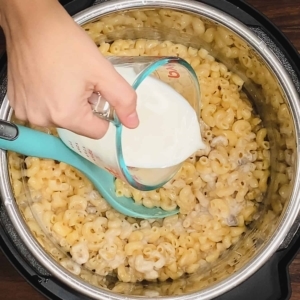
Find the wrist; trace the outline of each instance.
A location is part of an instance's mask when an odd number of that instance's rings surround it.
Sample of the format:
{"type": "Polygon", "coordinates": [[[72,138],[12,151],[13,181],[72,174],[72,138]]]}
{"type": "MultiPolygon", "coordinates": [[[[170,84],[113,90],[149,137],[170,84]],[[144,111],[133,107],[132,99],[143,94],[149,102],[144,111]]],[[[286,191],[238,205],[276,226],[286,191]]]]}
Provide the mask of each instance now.
{"type": "Polygon", "coordinates": [[[7,50],[16,42],[18,43],[21,41],[30,41],[37,37],[42,38],[43,33],[61,20],[61,15],[65,14],[66,12],[57,0],[0,0],[0,25],[4,32],[6,40],[7,50]]]}
{"type": "Polygon", "coordinates": [[[0,25],[5,33],[11,28],[16,27],[22,27],[27,24],[33,23],[35,19],[42,16],[44,19],[46,13],[56,8],[54,7],[60,6],[58,0],[0,0],[0,25]]]}

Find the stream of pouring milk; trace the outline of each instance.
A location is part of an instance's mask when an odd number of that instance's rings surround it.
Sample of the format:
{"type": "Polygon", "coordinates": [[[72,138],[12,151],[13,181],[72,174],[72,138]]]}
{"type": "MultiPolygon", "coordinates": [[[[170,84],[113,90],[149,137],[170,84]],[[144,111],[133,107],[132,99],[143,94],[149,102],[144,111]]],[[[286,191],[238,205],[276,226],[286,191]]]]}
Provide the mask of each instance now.
{"type": "MultiPolygon", "coordinates": [[[[140,183],[150,186],[158,185],[168,180],[176,173],[179,168],[181,163],[199,149],[203,149],[205,146],[202,140],[197,116],[194,110],[190,105],[183,97],[167,84],[149,75],[137,89],[137,112],[139,116],[140,122],[139,126],[135,129],[129,129],[123,126],[122,137],[122,141],[123,155],[126,165],[130,168],[132,176],[140,183]]],[[[79,154],[97,165],[105,169],[117,177],[126,180],[123,175],[118,164],[116,148],[116,127],[110,122],[108,130],[104,137],[98,140],[91,139],[60,128],[57,129],[59,136],[66,145],[79,154]]],[[[117,66],[116,70],[131,86],[137,75],[133,67],[117,66]]]]}

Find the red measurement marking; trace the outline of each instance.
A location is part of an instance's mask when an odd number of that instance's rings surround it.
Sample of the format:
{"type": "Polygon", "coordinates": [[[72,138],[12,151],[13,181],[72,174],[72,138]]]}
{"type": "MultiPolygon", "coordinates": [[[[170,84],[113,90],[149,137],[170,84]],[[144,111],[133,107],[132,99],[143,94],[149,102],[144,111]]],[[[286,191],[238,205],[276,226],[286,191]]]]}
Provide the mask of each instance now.
{"type": "Polygon", "coordinates": [[[169,71],[168,73],[168,77],[171,78],[179,78],[180,76],[179,72],[176,70],[174,66],[171,65],[165,68],[169,71]]]}

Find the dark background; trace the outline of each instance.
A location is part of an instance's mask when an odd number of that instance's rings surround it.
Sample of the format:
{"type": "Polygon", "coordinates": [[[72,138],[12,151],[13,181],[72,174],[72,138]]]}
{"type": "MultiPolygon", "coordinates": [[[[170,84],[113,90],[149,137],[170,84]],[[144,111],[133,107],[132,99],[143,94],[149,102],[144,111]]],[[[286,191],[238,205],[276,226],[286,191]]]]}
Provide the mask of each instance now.
{"type": "MultiPolygon", "coordinates": [[[[267,16],[291,41],[300,54],[300,0],[248,0],[246,1],[267,16]]],[[[11,265],[0,250],[0,299],[11,300],[16,300],[20,299],[25,300],[40,300],[45,298],[41,295],[25,281],[11,265]]],[[[289,267],[292,291],[291,300],[300,300],[300,252],[296,257],[289,267]]],[[[5,40],[1,31],[0,34],[0,53],[5,50],[5,40]]]]}

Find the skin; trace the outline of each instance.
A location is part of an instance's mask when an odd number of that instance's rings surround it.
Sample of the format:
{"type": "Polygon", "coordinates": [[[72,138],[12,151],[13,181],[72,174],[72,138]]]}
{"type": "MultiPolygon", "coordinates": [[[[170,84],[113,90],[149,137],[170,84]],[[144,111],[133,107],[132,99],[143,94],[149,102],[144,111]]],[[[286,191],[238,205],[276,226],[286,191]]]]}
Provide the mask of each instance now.
{"type": "Polygon", "coordinates": [[[6,38],[8,61],[8,98],[17,118],[43,127],[52,126],[68,129],[76,133],[96,139],[101,138],[107,130],[108,123],[93,115],[88,99],[94,91],[98,92],[114,107],[119,118],[123,125],[129,128],[136,128],[139,122],[136,110],[136,93],[131,87],[115,70],[111,64],[102,56],[93,42],[65,11],[63,7],[55,0],[0,0],[0,23],[6,38]]]}

